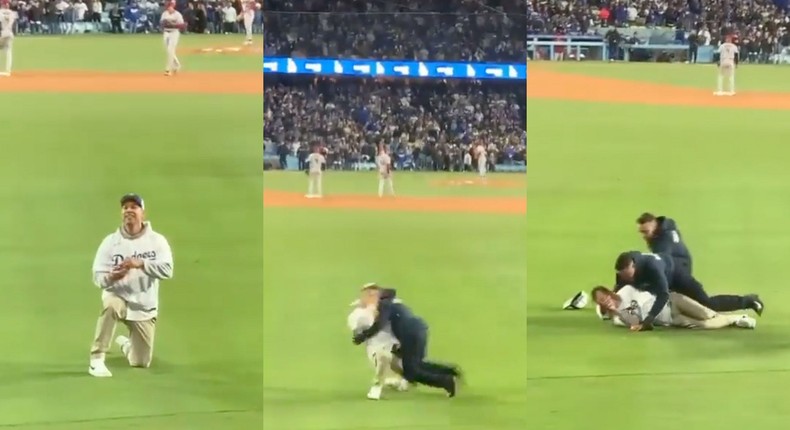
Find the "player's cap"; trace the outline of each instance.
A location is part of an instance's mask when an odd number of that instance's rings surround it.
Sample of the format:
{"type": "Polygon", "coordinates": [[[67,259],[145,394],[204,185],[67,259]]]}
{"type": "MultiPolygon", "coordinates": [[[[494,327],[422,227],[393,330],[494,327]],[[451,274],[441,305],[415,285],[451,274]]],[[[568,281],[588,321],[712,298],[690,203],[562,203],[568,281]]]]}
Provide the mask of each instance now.
{"type": "Polygon", "coordinates": [[[576,310],[584,308],[588,302],[588,296],[586,292],[580,291],[575,295],[571,298],[569,300],[565,301],[562,307],[563,310],[576,310]]]}
{"type": "Polygon", "coordinates": [[[121,206],[129,202],[133,202],[142,209],[145,209],[144,200],[137,194],[133,193],[130,193],[123,195],[120,201],[121,206]]]}

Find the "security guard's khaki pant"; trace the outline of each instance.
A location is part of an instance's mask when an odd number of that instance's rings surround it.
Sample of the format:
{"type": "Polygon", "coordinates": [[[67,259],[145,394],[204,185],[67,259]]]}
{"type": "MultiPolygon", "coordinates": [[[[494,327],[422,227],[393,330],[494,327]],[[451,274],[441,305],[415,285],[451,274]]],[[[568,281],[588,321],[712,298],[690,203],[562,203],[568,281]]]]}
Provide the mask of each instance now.
{"type": "Polygon", "coordinates": [[[123,322],[129,330],[130,347],[126,352],[126,356],[131,366],[136,367],[149,367],[152,360],[156,318],[145,321],[126,321],[127,307],[126,302],[118,296],[112,295],[103,299],[103,309],[97,321],[95,336],[91,350],[91,358],[103,357],[110,348],[112,343],[117,322],[123,322]]]}
{"type": "Polygon", "coordinates": [[[732,320],[729,316],[718,313],[704,306],[698,302],[684,295],[670,291],[670,308],[672,317],[673,325],[686,328],[715,329],[723,328],[732,325],[732,320]]]}

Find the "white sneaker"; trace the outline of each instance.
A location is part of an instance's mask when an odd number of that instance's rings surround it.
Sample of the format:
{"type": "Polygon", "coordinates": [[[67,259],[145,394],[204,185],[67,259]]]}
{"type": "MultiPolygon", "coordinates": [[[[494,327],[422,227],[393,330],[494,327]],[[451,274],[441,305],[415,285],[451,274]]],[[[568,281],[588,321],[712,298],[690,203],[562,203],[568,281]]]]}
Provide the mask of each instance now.
{"type": "Polygon", "coordinates": [[[91,359],[89,365],[89,374],[95,377],[112,377],[112,374],[106,366],[103,359],[91,359]]]}
{"type": "Polygon", "coordinates": [[[408,390],[408,381],[402,378],[396,377],[390,377],[385,379],[385,386],[391,388],[395,389],[399,391],[404,391],[408,390]]]}
{"type": "Polygon", "coordinates": [[[373,400],[378,400],[381,398],[382,390],[382,386],[380,385],[373,385],[367,394],[367,398],[373,400]]]}
{"type": "Polygon", "coordinates": [[[717,91],[713,93],[716,96],[723,96],[724,94],[724,93],[720,91],[717,91]]]}
{"type": "Polygon", "coordinates": [[[11,73],[9,72],[0,72],[0,76],[5,77],[10,77],[11,73]]]}
{"type": "Polygon", "coordinates": [[[735,326],[742,328],[752,329],[756,328],[756,320],[746,315],[741,315],[735,322],[735,326]]]}
{"type": "Polygon", "coordinates": [[[120,348],[125,357],[127,355],[130,344],[130,340],[128,337],[120,335],[116,337],[115,342],[120,348]]]}

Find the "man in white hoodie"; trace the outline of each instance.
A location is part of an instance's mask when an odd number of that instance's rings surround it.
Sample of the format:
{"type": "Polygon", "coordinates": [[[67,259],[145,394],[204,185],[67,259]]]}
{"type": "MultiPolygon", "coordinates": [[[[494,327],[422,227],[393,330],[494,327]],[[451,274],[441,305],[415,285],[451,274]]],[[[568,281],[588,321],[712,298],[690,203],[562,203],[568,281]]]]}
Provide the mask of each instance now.
{"type": "MultiPolygon", "coordinates": [[[[381,398],[383,387],[390,387],[401,391],[408,390],[409,383],[402,376],[402,364],[400,359],[392,352],[399,347],[399,343],[393,334],[389,326],[385,326],[382,330],[365,342],[366,352],[375,372],[375,378],[367,396],[370,400],[377,400],[381,398]]],[[[372,307],[365,307],[359,299],[350,304],[354,308],[347,318],[348,327],[353,332],[361,331],[371,326],[376,318],[376,309],[372,307]]],[[[400,302],[399,298],[394,300],[400,302]]]]}
{"type": "Polygon", "coordinates": [[[131,366],[148,368],[152,359],[155,329],[158,313],[159,280],[172,278],[173,272],[173,259],[171,249],[165,237],[152,230],[150,223],[145,220],[143,199],[137,194],[126,194],[121,199],[122,225],[115,231],[104,238],[99,247],[93,265],[93,283],[102,290],[103,307],[97,323],[95,336],[90,352],[89,374],[98,377],[109,377],[113,375],[105,364],[105,356],[110,347],[116,324],[121,321],[129,329],[129,336],[118,336],[116,342],[131,366]]]}

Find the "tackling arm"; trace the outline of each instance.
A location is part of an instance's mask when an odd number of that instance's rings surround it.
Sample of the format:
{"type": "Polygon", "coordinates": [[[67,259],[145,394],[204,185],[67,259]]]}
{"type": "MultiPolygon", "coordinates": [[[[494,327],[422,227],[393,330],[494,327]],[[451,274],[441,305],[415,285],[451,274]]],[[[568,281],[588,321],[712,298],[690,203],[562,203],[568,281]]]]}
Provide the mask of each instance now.
{"type": "Polygon", "coordinates": [[[669,298],[669,283],[667,278],[658,261],[652,262],[646,266],[647,272],[648,270],[650,292],[656,296],[656,299],[647,316],[643,319],[642,324],[645,326],[650,326],[656,317],[664,308],[668,302],[669,298]]]}
{"type": "Polygon", "coordinates": [[[358,345],[364,342],[378,333],[384,325],[384,323],[390,319],[392,302],[391,300],[387,300],[380,302],[378,315],[372,325],[366,329],[355,333],[353,339],[353,344],[358,345]]]}

